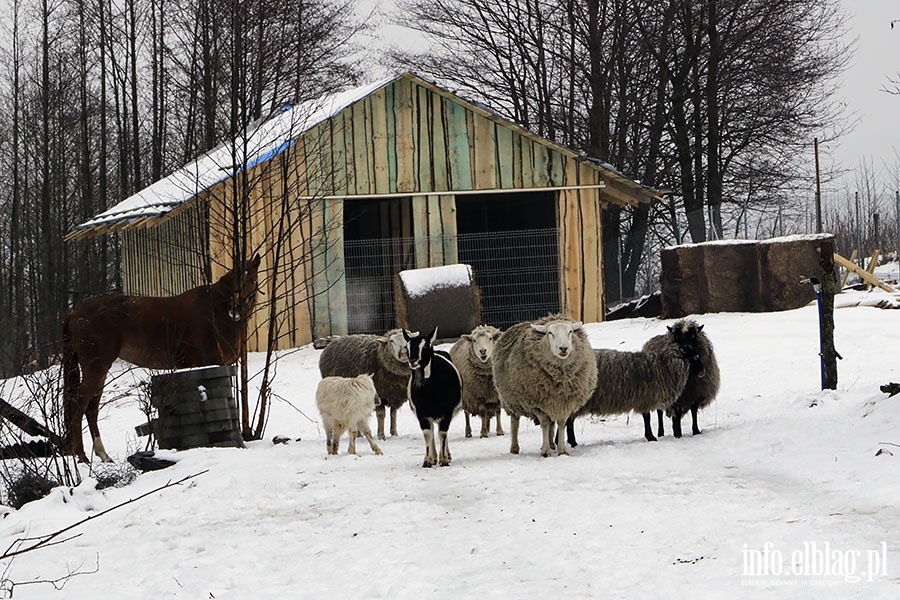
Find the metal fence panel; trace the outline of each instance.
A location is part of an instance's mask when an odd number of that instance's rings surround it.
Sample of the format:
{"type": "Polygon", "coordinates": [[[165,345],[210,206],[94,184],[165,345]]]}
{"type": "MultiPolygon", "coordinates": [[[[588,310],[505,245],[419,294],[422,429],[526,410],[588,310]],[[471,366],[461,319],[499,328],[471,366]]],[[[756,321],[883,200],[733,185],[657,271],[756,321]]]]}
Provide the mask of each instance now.
{"type": "MultiPolygon", "coordinates": [[[[488,233],[465,234],[441,239],[441,243],[450,243],[458,248],[460,263],[469,264],[481,293],[482,322],[505,329],[516,323],[537,318],[560,310],[560,280],[558,254],[558,231],[554,228],[488,233]]],[[[416,268],[415,258],[429,242],[436,243],[435,239],[392,238],[392,239],[345,240],[345,259],[349,329],[351,333],[383,333],[396,325],[394,306],[394,277],[399,271],[416,268]]]]}

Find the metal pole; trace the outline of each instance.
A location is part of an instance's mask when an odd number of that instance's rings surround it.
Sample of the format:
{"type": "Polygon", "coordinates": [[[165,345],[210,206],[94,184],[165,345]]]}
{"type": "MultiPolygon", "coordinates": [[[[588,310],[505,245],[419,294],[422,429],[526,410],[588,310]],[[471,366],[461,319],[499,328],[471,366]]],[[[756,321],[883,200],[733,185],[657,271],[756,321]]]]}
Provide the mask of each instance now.
{"type": "Polygon", "coordinates": [[[897,237],[897,243],[895,259],[900,263],[900,190],[895,192],[896,196],[896,219],[897,229],[896,233],[897,237]]]}
{"type": "Polygon", "coordinates": [[[822,220],[821,199],[820,176],[818,144],[818,139],[814,138],[815,161],[816,179],[816,217],[817,233],[823,233],[823,228],[822,220]]]}
{"type": "Polygon", "coordinates": [[[860,212],[859,193],[855,191],[855,205],[856,223],[855,232],[857,252],[857,259],[862,266],[864,263],[862,248],[861,229],[860,212]]]}

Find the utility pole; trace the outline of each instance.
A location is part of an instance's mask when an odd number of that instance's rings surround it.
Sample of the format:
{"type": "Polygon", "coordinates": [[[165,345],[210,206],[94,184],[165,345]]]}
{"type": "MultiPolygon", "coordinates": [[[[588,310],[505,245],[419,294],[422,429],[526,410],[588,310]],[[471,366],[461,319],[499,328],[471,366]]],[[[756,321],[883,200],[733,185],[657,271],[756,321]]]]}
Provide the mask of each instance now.
{"type": "Polygon", "coordinates": [[[816,219],[817,233],[823,233],[821,199],[820,174],[818,144],[818,139],[814,137],[815,170],[816,188],[816,219]]]}

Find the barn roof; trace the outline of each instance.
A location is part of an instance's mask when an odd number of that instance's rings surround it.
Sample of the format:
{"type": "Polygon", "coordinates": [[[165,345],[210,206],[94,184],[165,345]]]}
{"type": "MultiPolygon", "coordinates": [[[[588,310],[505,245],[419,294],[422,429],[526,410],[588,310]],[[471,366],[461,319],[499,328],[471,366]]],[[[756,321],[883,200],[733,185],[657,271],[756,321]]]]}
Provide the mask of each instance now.
{"type": "MultiPolygon", "coordinates": [[[[250,125],[243,136],[211,149],[183,167],[73,229],[67,236],[68,240],[99,235],[112,231],[153,224],[175,214],[177,209],[202,192],[246,169],[264,162],[288,149],[300,135],[399,78],[408,78],[444,96],[451,97],[492,119],[502,123],[567,155],[580,156],[577,152],[554,143],[510,122],[480,105],[475,105],[411,73],[404,73],[306,103],[286,107],[250,125]]],[[[593,159],[588,159],[589,163],[603,171],[604,176],[644,200],[659,197],[660,193],[626,177],[610,165],[593,159]]]]}

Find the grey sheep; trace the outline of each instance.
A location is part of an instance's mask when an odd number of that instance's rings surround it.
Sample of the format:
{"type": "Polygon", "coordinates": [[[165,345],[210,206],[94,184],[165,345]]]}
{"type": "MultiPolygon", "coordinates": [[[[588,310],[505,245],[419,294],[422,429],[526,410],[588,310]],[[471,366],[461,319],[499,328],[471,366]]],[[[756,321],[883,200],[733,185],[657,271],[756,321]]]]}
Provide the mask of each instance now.
{"type": "Polygon", "coordinates": [[[597,384],[597,364],[581,323],[559,315],[552,315],[533,322],[520,323],[511,327],[502,335],[495,348],[493,363],[494,378],[503,408],[511,415],[511,453],[518,453],[518,423],[521,416],[536,418],[540,422],[543,438],[541,453],[542,457],[549,457],[553,443],[551,431],[556,427],[555,446],[558,454],[568,454],[565,446],[564,427],[567,417],[574,413],[586,403],[597,384]]]}
{"type": "Polygon", "coordinates": [[[390,436],[397,436],[397,411],[407,399],[407,387],[410,376],[406,342],[400,329],[389,330],[384,336],[356,334],[336,338],[325,347],[319,360],[319,370],[323,378],[328,376],[351,377],[366,373],[373,373],[373,379],[380,403],[376,409],[378,439],[385,440],[385,418],[386,408],[390,407],[390,436]]]}
{"type": "Polygon", "coordinates": [[[355,377],[339,377],[331,376],[323,378],[319,383],[316,392],[316,401],[326,432],[326,447],[328,455],[337,455],[340,438],[345,431],[349,431],[349,445],[348,454],[356,455],[356,434],[364,436],[375,454],[380,456],[383,452],[374,441],[368,423],[368,418],[376,407],[377,399],[374,383],[370,374],[363,374],[355,377]]]}
{"type": "MultiPolygon", "coordinates": [[[[672,418],[673,432],[676,438],[681,438],[681,417],[689,411],[692,415],[692,435],[701,434],[698,424],[698,410],[706,407],[716,398],[720,385],[720,372],[712,343],[702,330],[704,326],[691,319],[682,319],[667,328],[667,333],[651,338],[644,346],[644,350],[651,350],[673,342],[677,343],[689,351],[691,360],[691,371],[680,397],[666,411],[672,418]]],[[[663,434],[662,412],[658,410],[659,424],[659,435],[663,434]]]]}
{"type": "Polygon", "coordinates": [[[574,429],[574,418],[585,415],[612,415],[633,412],[643,414],[646,441],[656,441],[650,423],[650,412],[656,410],[664,410],[676,402],[685,386],[690,372],[690,359],[681,346],[671,340],[657,345],[653,350],[633,352],[608,349],[594,349],[598,372],[598,384],[587,403],[566,422],[568,443],[573,447],[577,445],[574,429]]]}
{"type": "Polygon", "coordinates": [[[481,418],[480,438],[488,437],[491,417],[496,417],[496,432],[498,436],[504,435],[500,418],[500,401],[494,383],[492,368],[492,358],[496,342],[502,334],[500,330],[495,327],[487,325],[479,325],[468,334],[464,334],[450,349],[450,356],[463,381],[462,394],[462,407],[465,412],[466,423],[465,437],[472,437],[470,414],[481,418]]]}

